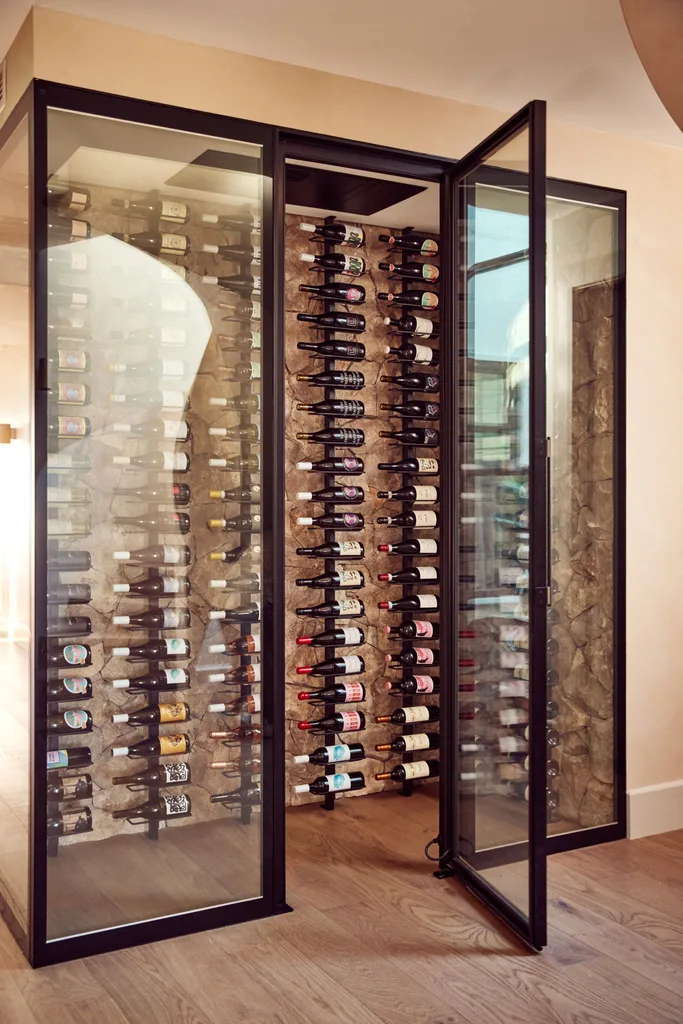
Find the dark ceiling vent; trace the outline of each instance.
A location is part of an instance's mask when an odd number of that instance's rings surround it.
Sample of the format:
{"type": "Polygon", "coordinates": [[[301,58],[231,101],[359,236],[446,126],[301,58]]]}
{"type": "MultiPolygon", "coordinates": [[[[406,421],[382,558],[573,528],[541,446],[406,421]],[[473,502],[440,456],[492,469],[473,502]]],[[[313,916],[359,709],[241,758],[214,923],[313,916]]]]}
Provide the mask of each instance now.
{"type": "Polygon", "coordinates": [[[285,171],[286,182],[301,182],[305,180],[309,177],[311,170],[299,165],[287,164],[285,171]]]}
{"type": "Polygon", "coordinates": [[[425,191],[426,186],[409,184],[393,180],[386,180],[354,175],[347,172],[293,164],[287,164],[286,171],[285,198],[287,204],[365,216],[373,215],[425,191]]]}
{"type": "Polygon", "coordinates": [[[208,149],[165,182],[170,186],[224,193],[230,184],[224,172],[229,171],[258,175],[263,173],[262,161],[257,157],[244,154],[233,153],[208,149]]]}

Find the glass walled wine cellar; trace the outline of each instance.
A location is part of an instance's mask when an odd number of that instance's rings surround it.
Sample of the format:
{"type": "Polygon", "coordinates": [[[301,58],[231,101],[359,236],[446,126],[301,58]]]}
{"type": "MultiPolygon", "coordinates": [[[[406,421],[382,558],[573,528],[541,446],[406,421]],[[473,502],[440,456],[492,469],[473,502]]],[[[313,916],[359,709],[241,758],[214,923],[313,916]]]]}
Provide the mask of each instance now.
{"type": "Polygon", "coordinates": [[[11,311],[0,343],[3,365],[0,453],[18,484],[3,536],[0,656],[13,683],[4,703],[0,789],[0,905],[34,964],[40,964],[285,911],[284,824],[303,813],[322,831],[340,799],[412,808],[392,842],[418,856],[429,841],[423,870],[471,880],[533,946],[543,945],[544,918],[533,900],[546,852],[623,835],[621,535],[623,196],[603,190],[549,181],[540,173],[542,104],[533,104],[460,164],[287,132],[259,125],[39,83],[4,129],[0,154],[0,283],[11,311]]]}

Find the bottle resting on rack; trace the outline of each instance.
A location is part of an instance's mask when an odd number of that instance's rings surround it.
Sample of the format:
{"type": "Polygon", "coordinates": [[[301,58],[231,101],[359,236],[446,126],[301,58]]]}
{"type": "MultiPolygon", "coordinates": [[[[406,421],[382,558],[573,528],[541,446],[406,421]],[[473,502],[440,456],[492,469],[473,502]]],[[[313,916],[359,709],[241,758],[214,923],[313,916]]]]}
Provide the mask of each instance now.
{"type": "Polygon", "coordinates": [[[387,772],[376,773],[375,778],[378,780],[384,780],[388,779],[399,782],[431,777],[438,777],[439,773],[439,761],[414,761],[414,762],[398,765],[387,772]]]}
{"type": "Polygon", "coordinates": [[[296,344],[298,349],[312,352],[319,357],[341,359],[352,362],[359,362],[365,360],[366,350],[362,343],[338,340],[340,341],[326,341],[318,343],[300,341],[296,344]]]}
{"type": "Polygon", "coordinates": [[[296,549],[296,554],[313,558],[342,558],[345,560],[359,560],[363,558],[365,552],[364,545],[358,541],[338,541],[336,540],[329,543],[320,545],[313,547],[302,547],[296,549]]]}
{"type": "Polygon", "coordinates": [[[191,816],[191,800],[187,794],[176,794],[168,796],[160,796],[156,799],[147,801],[133,808],[115,810],[111,812],[113,819],[142,819],[146,821],[157,821],[191,816]]]}
{"type": "Polygon", "coordinates": [[[339,282],[331,282],[330,284],[313,286],[311,285],[299,285],[299,290],[305,293],[309,293],[314,295],[322,300],[351,304],[361,304],[365,302],[366,298],[366,293],[365,288],[359,285],[352,285],[339,282]]]}
{"type": "Polygon", "coordinates": [[[129,746],[113,747],[111,751],[111,756],[150,757],[161,757],[189,753],[191,748],[189,735],[181,733],[182,734],[167,734],[157,737],[151,737],[129,746]]]}
{"type": "Polygon", "coordinates": [[[299,256],[300,260],[309,265],[310,270],[318,270],[329,271],[349,277],[360,277],[366,272],[366,263],[364,259],[357,255],[335,253],[323,255],[315,255],[303,252],[299,256]]]}
{"type": "Polygon", "coordinates": [[[365,524],[363,515],[356,513],[326,513],[317,517],[297,517],[297,525],[317,527],[323,527],[326,529],[334,529],[340,531],[358,531],[363,529],[365,524]]]}
{"type": "Polygon", "coordinates": [[[413,234],[409,234],[401,236],[397,236],[385,234],[378,235],[379,241],[384,242],[393,248],[411,252],[416,252],[430,256],[435,255],[439,253],[439,244],[437,240],[424,236],[413,234]]]}
{"type": "Polygon", "coordinates": [[[311,763],[318,765],[323,765],[341,763],[349,761],[361,760],[365,758],[365,751],[362,744],[355,743],[353,744],[338,744],[319,747],[309,754],[296,755],[293,759],[294,763],[299,764],[311,763]]]}
{"type": "Polygon", "coordinates": [[[395,441],[401,444],[409,445],[419,447],[438,447],[440,444],[440,438],[439,431],[432,428],[410,427],[397,431],[380,431],[378,436],[395,441]]]}
{"type": "Polygon", "coordinates": [[[300,224],[299,229],[311,235],[311,241],[327,241],[341,246],[360,247],[365,244],[365,231],[360,225],[355,225],[333,222],[317,225],[307,222],[300,224]]]}
{"type": "Polygon", "coordinates": [[[344,711],[313,721],[299,721],[298,728],[303,731],[309,731],[316,735],[327,732],[333,732],[337,733],[363,731],[365,727],[365,715],[358,711],[344,711]]]}
{"type": "Polygon", "coordinates": [[[309,784],[298,784],[294,786],[295,793],[301,794],[310,792],[316,795],[323,795],[330,793],[353,790],[359,790],[365,788],[365,776],[360,772],[352,772],[350,773],[339,773],[319,777],[309,784]]]}

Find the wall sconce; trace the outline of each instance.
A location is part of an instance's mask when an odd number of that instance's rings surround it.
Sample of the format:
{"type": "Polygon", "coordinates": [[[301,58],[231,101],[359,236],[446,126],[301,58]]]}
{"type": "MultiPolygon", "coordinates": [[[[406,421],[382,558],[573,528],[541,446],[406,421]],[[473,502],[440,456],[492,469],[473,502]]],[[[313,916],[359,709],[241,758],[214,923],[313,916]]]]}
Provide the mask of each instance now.
{"type": "Polygon", "coordinates": [[[11,440],[17,436],[16,430],[6,423],[0,423],[0,444],[9,444],[11,440]]]}

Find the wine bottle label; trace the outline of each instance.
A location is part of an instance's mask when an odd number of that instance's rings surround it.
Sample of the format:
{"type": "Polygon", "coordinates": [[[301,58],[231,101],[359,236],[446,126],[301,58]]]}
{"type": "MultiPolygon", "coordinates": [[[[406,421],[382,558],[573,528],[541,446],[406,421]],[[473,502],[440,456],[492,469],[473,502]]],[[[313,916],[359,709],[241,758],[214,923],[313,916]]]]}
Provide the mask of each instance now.
{"type": "Polygon", "coordinates": [[[261,321],[261,302],[258,300],[252,300],[252,308],[251,319],[255,321],[261,321]]]}
{"type": "Polygon", "coordinates": [[[337,792],[351,789],[351,779],[349,773],[339,773],[327,777],[328,789],[331,792],[337,792]]]}
{"type": "Polygon", "coordinates": [[[415,501],[420,502],[433,502],[437,500],[438,495],[436,487],[432,486],[415,486],[415,501]]]}
{"type": "Polygon", "coordinates": [[[360,587],[363,580],[362,574],[356,570],[340,570],[338,573],[340,587],[360,587]]]}
{"type": "Polygon", "coordinates": [[[358,302],[362,300],[363,294],[360,289],[353,287],[349,287],[346,291],[346,300],[350,302],[358,302]]]}
{"type": "Polygon", "coordinates": [[[429,749],[429,736],[425,733],[421,734],[407,735],[403,737],[406,751],[412,751],[425,749],[429,749]]]}
{"type": "Polygon", "coordinates": [[[173,577],[163,577],[163,594],[180,593],[180,579],[173,577]]]}
{"type": "Polygon", "coordinates": [[[429,777],[429,766],[427,762],[423,761],[419,761],[411,763],[407,763],[403,765],[406,780],[410,780],[420,778],[429,777]]]}
{"type": "Polygon", "coordinates": [[[47,526],[47,532],[49,536],[66,536],[78,534],[85,535],[89,532],[87,522],[77,522],[69,520],[53,519],[48,519],[47,526]]]}
{"type": "Polygon", "coordinates": [[[346,255],[344,258],[344,262],[343,269],[339,272],[352,276],[359,276],[363,274],[365,270],[365,263],[363,258],[353,255],[346,255]]]}
{"type": "Polygon", "coordinates": [[[345,245],[360,246],[363,242],[363,229],[358,226],[342,224],[338,227],[342,227],[344,231],[343,241],[338,244],[345,245]]]}
{"type": "Polygon", "coordinates": [[[162,406],[165,408],[175,408],[184,409],[185,405],[185,398],[182,392],[168,391],[161,391],[162,401],[162,406]]]}
{"type": "Polygon", "coordinates": [[[88,655],[88,649],[83,645],[71,644],[65,646],[62,651],[63,658],[69,665],[80,665],[86,663],[88,655]]]}
{"type": "Polygon", "coordinates": [[[188,647],[187,640],[176,638],[174,639],[164,639],[162,642],[168,655],[178,654],[181,655],[186,655],[188,651],[188,647]]]}
{"type": "Polygon", "coordinates": [[[530,668],[528,664],[520,664],[514,667],[514,678],[522,680],[528,680],[530,677],[530,668]]]}
{"type": "Polygon", "coordinates": [[[164,764],[159,766],[165,784],[175,784],[188,781],[190,777],[190,765],[186,762],[178,762],[176,763],[164,764]]]}
{"type": "Polygon", "coordinates": [[[335,745],[327,746],[324,748],[328,756],[328,763],[336,763],[346,761],[350,759],[350,747],[346,744],[339,744],[335,745]]]}
{"type": "Polygon", "coordinates": [[[58,434],[61,436],[86,436],[87,430],[87,422],[85,418],[81,417],[68,417],[60,416],[58,419],[58,434]]]}
{"type": "Polygon", "coordinates": [[[503,736],[498,739],[500,753],[514,753],[518,751],[522,751],[526,749],[526,744],[520,737],[514,736],[503,736]]]}
{"type": "MultiPolygon", "coordinates": [[[[167,545],[163,545],[163,562],[167,564],[180,564],[182,552],[180,547],[167,545]]],[[[166,593],[166,588],[164,583],[164,589],[166,593]]]]}
{"type": "Polygon", "coordinates": [[[360,657],[354,655],[350,656],[345,656],[341,659],[344,665],[345,673],[348,674],[358,674],[363,672],[363,663],[360,657]]]}
{"type": "Polygon", "coordinates": [[[349,731],[358,731],[361,727],[361,718],[359,712],[340,712],[341,722],[340,732],[349,731]]]}
{"type": "Polygon", "coordinates": [[[178,278],[184,281],[189,280],[189,272],[187,268],[179,265],[167,264],[162,261],[159,263],[162,281],[174,281],[178,278]]]}
{"type": "Polygon", "coordinates": [[[414,512],[415,520],[415,527],[434,527],[437,523],[437,515],[434,511],[428,510],[417,510],[414,512]]]}
{"type": "Polygon", "coordinates": [[[342,628],[343,638],[344,645],[357,645],[363,643],[363,635],[360,629],[351,627],[353,628],[342,628]]]}
{"type": "Polygon", "coordinates": [[[419,554],[427,555],[438,554],[438,546],[436,540],[432,539],[423,539],[418,541],[418,550],[419,554]]]}
{"type": "Polygon", "coordinates": [[[432,566],[421,566],[417,568],[419,580],[436,580],[438,577],[438,571],[436,567],[432,566]]]}
{"type": "Polygon", "coordinates": [[[160,218],[181,224],[185,223],[188,217],[188,209],[186,204],[173,200],[161,200],[160,218]]]}
{"type": "Polygon", "coordinates": [[[256,664],[248,667],[251,678],[250,681],[253,682],[261,682],[261,668],[260,664],[256,664]]]}
{"type": "Polygon", "coordinates": [[[88,234],[88,222],[81,220],[72,220],[70,232],[72,237],[77,238],[86,238],[88,234]]]}
{"type": "Polygon", "coordinates": [[[423,620],[415,620],[414,623],[416,635],[417,637],[426,638],[431,638],[434,634],[434,628],[433,623],[423,620]]]}
{"type": "Polygon", "coordinates": [[[436,281],[439,276],[439,270],[435,265],[424,263],[426,264],[422,264],[422,278],[431,281],[436,281]]]}
{"type": "Polygon", "coordinates": [[[185,670],[176,668],[162,670],[169,685],[175,685],[187,682],[187,676],[185,670]]]}
{"type": "Polygon", "coordinates": [[[430,648],[414,648],[417,658],[417,664],[430,665],[434,664],[435,651],[430,648]]]}
{"type": "Polygon", "coordinates": [[[362,614],[362,606],[360,601],[356,599],[343,599],[338,602],[340,615],[358,615],[362,614]]]}
{"type": "Polygon", "coordinates": [[[261,704],[261,694],[253,694],[250,699],[252,703],[250,708],[248,712],[249,714],[261,712],[262,709],[261,704]]]}
{"type": "MultiPolygon", "coordinates": [[[[416,691],[420,693],[430,693],[434,692],[434,679],[430,676],[425,676],[419,675],[414,677],[416,685],[416,691]]],[[[425,664],[429,662],[421,662],[425,664]]]]}
{"type": "Polygon", "coordinates": [[[414,345],[415,353],[412,361],[419,363],[431,363],[433,356],[433,350],[426,346],[414,345]]]}
{"type": "Polygon", "coordinates": [[[520,679],[514,679],[512,680],[504,680],[499,683],[499,697],[504,698],[528,698],[529,694],[528,682],[520,679]]]}
{"type": "MultiPolygon", "coordinates": [[[[60,833],[63,837],[91,830],[91,820],[88,807],[78,809],[65,810],[61,816],[61,828],[60,833]]],[[[67,799],[66,794],[64,799],[67,799]]]]}
{"type": "Polygon", "coordinates": [[[62,684],[67,691],[73,694],[83,694],[87,693],[88,681],[86,677],[72,676],[74,677],[66,677],[62,680],[62,684]]]}
{"type": "Polygon", "coordinates": [[[87,364],[87,356],[85,352],[81,352],[69,350],[60,350],[58,354],[58,368],[61,370],[72,370],[85,371],[87,364]]]}
{"type": "Polygon", "coordinates": [[[85,797],[90,786],[81,776],[71,776],[62,779],[61,784],[63,792],[61,799],[64,801],[76,799],[81,799],[85,797]]]}
{"type": "Polygon", "coordinates": [[[186,720],[186,709],[184,703],[178,701],[178,703],[159,704],[160,723],[166,723],[186,720]]]}
{"type": "Polygon", "coordinates": [[[88,269],[87,254],[73,251],[70,255],[70,265],[69,269],[75,271],[83,271],[88,269]]]}
{"type": "Polygon", "coordinates": [[[160,333],[160,340],[162,345],[177,346],[181,346],[186,343],[187,337],[185,328],[181,327],[162,327],[160,333]]]}
{"type": "Polygon", "coordinates": [[[354,527],[360,525],[361,521],[361,517],[355,513],[343,513],[343,522],[345,526],[350,527],[354,527]]]}
{"type": "Polygon", "coordinates": [[[527,651],[529,648],[529,636],[525,629],[521,627],[507,628],[509,627],[500,627],[500,641],[512,650],[527,651]]]}
{"type": "Polygon", "coordinates": [[[160,756],[186,753],[188,749],[187,739],[185,734],[172,734],[159,737],[159,752],[160,756]]]}
{"type": "Polygon", "coordinates": [[[432,239],[424,239],[419,250],[424,254],[428,254],[429,255],[438,253],[438,242],[432,239]]]}
{"type": "Polygon", "coordinates": [[[163,454],[163,471],[183,471],[187,470],[189,462],[187,455],[184,453],[177,453],[165,451],[163,454]]]}
{"type": "Polygon", "coordinates": [[[425,474],[435,474],[439,472],[439,467],[438,460],[429,458],[417,458],[418,468],[418,473],[425,474]]]}
{"type": "Polygon", "coordinates": [[[180,253],[186,253],[188,246],[188,240],[186,236],[177,234],[162,233],[161,238],[160,254],[176,255],[180,253]]]}
{"type": "Polygon", "coordinates": [[[360,542],[354,541],[343,541],[339,542],[339,557],[341,558],[345,557],[360,556],[362,553],[362,548],[360,542]]]}
{"type": "Polygon", "coordinates": [[[438,596],[431,594],[425,594],[423,595],[418,595],[418,607],[425,609],[432,608],[436,609],[438,606],[438,596]]]}
{"type": "Polygon", "coordinates": [[[528,721],[528,713],[525,709],[515,708],[509,708],[499,710],[499,720],[502,725],[508,725],[523,724],[528,721]]]}
{"type": "Polygon", "coordinates": [[[420,303],[423,309],[436,309],[438,306],[438,295],[432,292],[426,291],[420,295],[420,303]]]}
{"type": "Polygon", "coordinates": [[[47,499],[49,503],[64,504],[68,504],[75,500],[73,496],[78,494],[71,488],[54,488],[48,487],[47,494],[47,499]]]}
{"type": "Polygon", "coordinates": [[[82,730],[88,728],[88,712],[81,710],[75,710],[71,711],[67,711],[63,713],[63,719],[67,728],[74,730],[82,730]]]}
{"type": "Polygon", "coordinates": [[[47,769],[54,769],[69,768],[68,751],[65,750],[47,751],[47,769]]]}
{"type": "Polygon", "coordinates": [[[425,416],[429,418],[437,418],[440,414],[440,407],[438,403],[431,403],[427,402],[425,409],[425,416]]]}
{"type": "Polygon", "coordinates": [[[163,614],[163,625],[161,628],[167,629],[180,627],[181,617],[178,611],[173,609],[164,609],[163,614]]]}
{"type": "Polygon", "coordinates": [[[184,363],[180,360],[162,360],[162,376],[171,377],[182,377],[184,374],[184,363]]]}
{"type": "Polygon", "coordinates": [[[164,796],[161,798],[164,804],[165,812],[165,816],[170,817],[180,815],[190,814],[190,801],[186,794],[179,794],[177,795],[164,796]]]}
{"type": "Polygon", "coordinates": [[[344,702],[349,703],[359,702],[364,700],[365,694],[363,685],[360,683],[354,682],[356,683],[347,683],[343,684],[344,692],[344,702]]]}
{"type": "Polygon", "coordinates": [[[405,707],[403,710],[405,717],[405,724],[412,724],[429,721],[429,708],[425,706],[416,706],[414,707],[405,707]]]}

